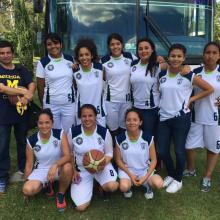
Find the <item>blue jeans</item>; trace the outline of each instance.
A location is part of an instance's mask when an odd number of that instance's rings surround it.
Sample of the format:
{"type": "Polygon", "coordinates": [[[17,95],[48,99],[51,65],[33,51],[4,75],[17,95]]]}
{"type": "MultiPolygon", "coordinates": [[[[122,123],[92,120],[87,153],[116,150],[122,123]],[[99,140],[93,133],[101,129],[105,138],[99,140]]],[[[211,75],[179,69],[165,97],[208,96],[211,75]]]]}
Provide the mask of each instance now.
{"type": "Polygon", "coordinates": [[[189,113],[181,116],[166,120],[167,121],[161,121],[159,122],[158,133],[158,142],[157,146],[159,154],[165,165],[168,173],[168,175],[172,177],[178,181],[182,181],[182,176],[185,165],[185,144],[188,132],[189,132],[190,126],[190,115],[189,113]],[[174,166],[173,160],[171,156],[170,150],[171,144],[171,140],[173,140],[174,147],[176,158],[176,169],[174,166]]]}
{"type": "Polygon", "coordinates": [[[6,125],[0,125],[0,179],[7,179],[9,175],[10,165],[10,157],[9,152],[10,138],[12,126],[14,127],[14,133],[16,141],[17,149],[17,156],[18,168],[20,171],[24,171],[26,159],[25,152],[26,147],[26,143],[27,127],[26,122],[20,122],[18,123],[6,125]]]}

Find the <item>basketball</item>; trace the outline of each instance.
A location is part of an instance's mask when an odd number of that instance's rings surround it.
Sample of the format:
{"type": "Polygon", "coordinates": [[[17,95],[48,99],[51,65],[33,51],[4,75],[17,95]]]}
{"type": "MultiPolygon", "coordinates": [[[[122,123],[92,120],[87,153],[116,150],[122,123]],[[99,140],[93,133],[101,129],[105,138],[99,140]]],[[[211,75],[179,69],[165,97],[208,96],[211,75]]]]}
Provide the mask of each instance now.
{"type": "Polygon", "coordinates": [[[84,154],[83,159],[83,164],[86,170],[91,173],[93,174],[98,172],[104,169],[105,163],[105,157],[104,153],[98,150],[94,149],[93,149],[88,152],[84,154]]]}

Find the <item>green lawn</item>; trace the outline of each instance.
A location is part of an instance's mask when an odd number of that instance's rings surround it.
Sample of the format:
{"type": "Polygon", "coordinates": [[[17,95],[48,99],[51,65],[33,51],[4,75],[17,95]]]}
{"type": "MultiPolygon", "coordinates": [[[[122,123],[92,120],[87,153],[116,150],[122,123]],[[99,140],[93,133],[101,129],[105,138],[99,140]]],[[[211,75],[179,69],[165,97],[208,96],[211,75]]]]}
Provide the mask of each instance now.
{"type": "MultiPolygon", "coordinates": [[[[205,152],[201,150],[198,153],[198,159],[197,163],[199,168],[197,177],[187,178],[184,179],[184,187],[179,193],[172,195],[166,193],[165,190],[155,192],[154,200],[149,201],[144,198],[144,189],[135,189],[131,199],[124,199],[120,192],[116,192],[110,196],[110,200],[106,202],[102,200],[98,194],[95,195],[92,201],[90,208],[84,213],[79,213],[74,210],[70,197],[68,195],[68,209],[63,213],[59,213],[56,209],[55,204],[55,200],[47,198],[42,194],[40,194],[30,200],[30,201],[27,205],[23,203],[22,195],[21,192],[22,184],[18,183],[9,185],[6,195],[0,197],[0,219],[25,219],[29,220],[42,219],[70,219],[79,220],[77,219],[88,220],[134,220],[154,219],[158,220],[175,219],[199,220],[212,219],[220,219],[220,198],[220,183],[219,172],[220,168],[219,163],[213,175],[213,187],[209,193],[204,193],[199,190],[199,186],[205,158],[205,152]]],[[[14,147],[12,147],[12,171],[15,171],[16,156],[14,147]]]]}

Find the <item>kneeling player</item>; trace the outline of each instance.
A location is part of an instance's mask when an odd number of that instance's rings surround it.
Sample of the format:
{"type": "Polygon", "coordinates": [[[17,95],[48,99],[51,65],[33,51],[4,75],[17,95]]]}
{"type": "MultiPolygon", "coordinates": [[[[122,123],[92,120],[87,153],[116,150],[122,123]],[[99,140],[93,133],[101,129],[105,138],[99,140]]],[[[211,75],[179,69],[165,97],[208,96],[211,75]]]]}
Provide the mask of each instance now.
{"type": "Polygon", "coordinates": [[[90,104],[86,104],[81,107],[80,112],[80,117],[82,124],[75,127],[71,129],[71,136],[73,147],[73,152],[75,159],[76,169],[74,170],[73,181],[71,188],[71,195],[72,199],[75,204],[78,211],[84,211],[89,205],[92,197],[93,191],[93,180],[95,179],[101,186],[104,191],[111,192],[115,191],[118,187],[118,183],[116,182],[117,174],[112,165],[110,161],[111,161],[113,155],[112,138],[108,130],[107,129],[96,124],[96,117],[97,113],[96,108],[90,104]],[[98,150],[104,153],[105,157],[105,165],[103,169],[93,174],[87,171],[83,165],[83,160],[84,154],[93,149],[98,150]]]}
{"type": "Polygon", "coordinates": [[[59,129],[52,129],[53,123],[53,116],[50,109],[45,109],[41,111],[38,117],[38,127],[39,131],[33,134],[27,141],[26,153],[27,159],[26,158],[25,177],[27,180],[23,187],[23,193],[26,198],[34,195],[38,193],[46,183],[49,185],[49,190],[48,195],[53,196],[53,191],[52,184],[54,181],[59,179],[59,191],[56,198],[57,208],[61,211],[66,208],[66,203],[64,194],[70,183],[72,176],[72,164],[70,163],[71,159],[69,146],[66,135],[59,129]],[[35,158],[35,162],[34,169],[32,169],[35,158]]]}
{"type": "Polygon", "coordinates": [[[119,168],[118,172],[120,180],[120,189],[124,194],[125,198],[130,198],[132,195],[132,191],[130,190],[132,185],[139,186],[144,185],[147,190],[145,194],[146,199],[153,199],[153,192],[151,187],[159,189],[163,187],[163,182],[162,178],[158,175],[154,174],[154,170],[157,162],[155,148],[153,138],[149,133],[143,132],[140,128],[142,124],[142,118],[139,112],[135,109],[129,109],[126,113],[125,117],[126,131],[116,137],[116,162],[119,168]]]}

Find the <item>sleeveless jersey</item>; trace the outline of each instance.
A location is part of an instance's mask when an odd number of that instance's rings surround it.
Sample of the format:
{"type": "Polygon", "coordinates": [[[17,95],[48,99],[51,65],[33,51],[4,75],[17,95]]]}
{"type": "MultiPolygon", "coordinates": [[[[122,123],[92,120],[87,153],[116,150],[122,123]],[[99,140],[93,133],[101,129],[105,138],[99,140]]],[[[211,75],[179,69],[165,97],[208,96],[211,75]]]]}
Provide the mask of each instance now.
{"type": "Polygon", "coordinates": [[[73,103],[74,101],[73,75],[72,69],[73,59],[71,56],[63,54],[61,58],[59,59],[55,59],[49,56],[49,55],[44,57],[38,62],[36,72],[36,76],[40,78],[44,78],[45,80],[44,96],[43,99],[44,103],[49,104],[60,104],[58,105],[73,103]]]}
{"type": "Polygon", "coordinates": [[[160,121],[162,121],[175,117],[179,116],[186,113],[190,112],[190,111],[187,107],[188,102],[192,92],[193,86],[192,84],[194,76],[194,73],[190,72],[189,74],[183,75],[183,76],[179,73],[174,76],[170,77],[167,70],[165,71],[161,71],[159,74],[159,81],[160,99],[160,103],[159,105],[160,109],[159,114],[160,112],[160,121]]]}
{"type": "Polygon", "coordinates": [[[121,155],[123,161],[127,166],[129,168],[138,169],[136,170],[148,169],[149,165],[149,158],[150,160],[149,152],[150,144],[151,146],[153,140],[153,136],[146,132],[141,131],[140,135],[137,141],[134,142],[130,141],[129,136],[128,138],[127,132],[125,132],[121,134],[116,137],[116,142],[119,147],[121,155]]]}
{"type": "Polygon", "coordinates": [[[154,76],[151,76],[149,70],[146,76],[146,70],[147,66],[141,64],[141,61],[137,60],[136,60],[132,63],[131,70],[131,75],[130,79],[132,88],[132,95],[133,103],[134,107],[141,109],[151,109],[159,106],[159,94],[158,75],[160,71],[160,70],[159,66],[158,66],[154,76]]]}
{"type": "MultiPolygon", "coordinates": [[[[214,92],[208,96],[205,97],[199,100],[195,101],[194,108],[194,112],[195,114],[193,118],[195,118],[195,122],[198,123],[208,125],[220,125],[220,115],[219,117],[220,112],[218,108],[215,104],[216,100],[220,97],[220,66],[218,65],[215,70],[209,73],[205,73],[204,67],[200,67],[193,70],[193,72],[207,82],[214,88],[214,92]]],[[[201,91],[201,89],[195,86],[194,90],[195,94],[201,91]]]]}
{"type": "Polygon", "coordinates": [[[62,131],[63,130],[57,129],[52,129],[51,134],[51,135],[48,142],[44,144],[41,140],[40,137],[39,132],[37,132],[32,135],[27,139],[27,143],[29,147],[33,150],[36,159],[35,162],[35,166],[34,164],[35,169],[39,168],[40,169],[47,169],[51,167],[54,163],[62,157],[61,143],[62,131]]]}

